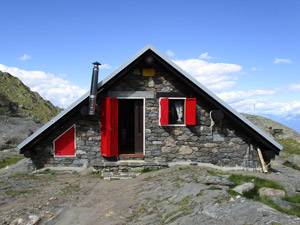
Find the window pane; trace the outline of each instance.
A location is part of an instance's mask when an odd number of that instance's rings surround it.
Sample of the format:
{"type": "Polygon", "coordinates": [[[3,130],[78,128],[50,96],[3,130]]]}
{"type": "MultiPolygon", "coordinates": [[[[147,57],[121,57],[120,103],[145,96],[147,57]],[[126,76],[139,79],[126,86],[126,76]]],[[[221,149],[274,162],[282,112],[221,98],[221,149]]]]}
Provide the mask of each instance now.
{"type": "Polygon", "coordinates": [[[184,99],[169,99],[169,123],[172,124],[184,124],[184,117],[185,119],[184,110],[184,99]]]}

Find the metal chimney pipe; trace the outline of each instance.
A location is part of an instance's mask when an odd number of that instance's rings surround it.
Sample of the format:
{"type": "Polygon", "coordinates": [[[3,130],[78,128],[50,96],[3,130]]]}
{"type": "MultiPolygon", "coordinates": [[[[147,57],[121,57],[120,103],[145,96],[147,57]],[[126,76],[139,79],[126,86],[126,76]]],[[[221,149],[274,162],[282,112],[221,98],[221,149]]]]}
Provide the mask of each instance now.
{"type": "Polygon", "coordinates": [[[96,103],[97,91],[98,85],[98,81],[99,65],[102,65],[98,62],[94,62],[93,65],[94,65],[93,70],[91,85],[89,100],[89,107],[88,114],[91,115],[95,115],[96,103]]]}

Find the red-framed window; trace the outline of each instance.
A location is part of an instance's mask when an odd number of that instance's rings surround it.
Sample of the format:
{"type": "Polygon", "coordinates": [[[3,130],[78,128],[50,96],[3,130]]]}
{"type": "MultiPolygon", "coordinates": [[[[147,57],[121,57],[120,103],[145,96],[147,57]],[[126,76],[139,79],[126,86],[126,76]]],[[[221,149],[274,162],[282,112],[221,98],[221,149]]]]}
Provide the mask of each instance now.
{"type": "Polygon", "coordinates": [[[160,110],[159,111],[160,115],[159,116],[159,121],[160,125],[172,125],[176,126],[185,125],[196,125],[196,98],[160,98],[159,103],[160,110]]]}
{"type": "Polygon", "coordinates": [[[63,133],[53,141],[54,152],[54,156],[56,157],[75,156],[76,156],[75,149],[76,149],[75,142],[75,137],[76,129],[75,124],[72,126],[63,133]]]}

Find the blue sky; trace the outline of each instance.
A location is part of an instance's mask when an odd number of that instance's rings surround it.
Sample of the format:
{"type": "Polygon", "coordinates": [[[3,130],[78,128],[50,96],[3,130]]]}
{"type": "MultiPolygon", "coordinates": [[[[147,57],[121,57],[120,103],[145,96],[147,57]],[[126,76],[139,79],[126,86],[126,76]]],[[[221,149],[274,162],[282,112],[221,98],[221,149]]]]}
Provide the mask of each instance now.
{"type": "Polygon", "coordinates": [[[22,1],[12,0],[10,1],[0,1],[1,6],[0,23],[1,32],[0,39],[0,70],[9,72],[18,77],[33,90],[39,92],[41,96],[62,107],[66,107],[89,89],[93,62],[97,60],[105,65],[101,68],[99,81],[108,75],[149,43],[166,55],[236,109],[241,112],[264,115],[288,125],[300,132],[300,1],[296,0],[237,0],[226,1],[222,0],[200,1],[161,1],[69,1],[65,0],[57,1],[22,1]]]}

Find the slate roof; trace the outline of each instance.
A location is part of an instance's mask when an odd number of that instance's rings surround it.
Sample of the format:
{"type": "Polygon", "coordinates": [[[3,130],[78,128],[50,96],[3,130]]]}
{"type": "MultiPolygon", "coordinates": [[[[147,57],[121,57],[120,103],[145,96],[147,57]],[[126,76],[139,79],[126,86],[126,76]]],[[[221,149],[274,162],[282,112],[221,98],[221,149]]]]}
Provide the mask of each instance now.
{"type": "MultiPolygon", "coordinates": [[[[150,44],[145,47],[129,60],[108,76],[98,83],[98,90],[110,81],[131,64],[146,52],[150,50],[154,53],[166,63],[199,88],[204,92],[211,98],[223,106],[226,110],[230,112],[244,124],[273,147],[278,153],[280,151],[284,148],[264,132],[239,113],[228,104],[221,99],[189,74],[182,69],[176,64],[164,55],[151,45],[150,44]]],[[[21,154],[28,145],[50,129],[53,125],[59,121],[65,116],[71,112],[74,108],[84,101],[89,98],[90,91],[86,93],[74,102],[68,107],[56,116],[34,133],[18,145],[21,154]]]]}

